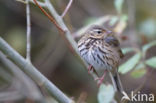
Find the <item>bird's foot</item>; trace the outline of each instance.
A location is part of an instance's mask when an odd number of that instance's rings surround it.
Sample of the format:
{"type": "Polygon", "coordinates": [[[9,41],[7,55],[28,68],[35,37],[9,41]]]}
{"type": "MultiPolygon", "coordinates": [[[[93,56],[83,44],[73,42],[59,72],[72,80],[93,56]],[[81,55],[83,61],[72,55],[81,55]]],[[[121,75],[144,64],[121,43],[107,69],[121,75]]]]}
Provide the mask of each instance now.
{"type": "Polygon", "coordinates": [[[91,65],[89,65],[88,70],[88,74],[90,74],[90,70],[91,72],[93,70],[93,66],[91,65]]]}
{"type": "Polygon", "coordinates": [[[95,79],[97,82],[97,86],[100,87],[100,86],[103,82],[106,74],[106,71],[105,70],[103,75],[101,75],[103,76],[95,79]]]}
{"type": "Polygon", "coordinates": [[[104,78],[102,77],[95,79],[97,82],[97,86],[100,87],[100,86],[103,82],[104,78]]]}

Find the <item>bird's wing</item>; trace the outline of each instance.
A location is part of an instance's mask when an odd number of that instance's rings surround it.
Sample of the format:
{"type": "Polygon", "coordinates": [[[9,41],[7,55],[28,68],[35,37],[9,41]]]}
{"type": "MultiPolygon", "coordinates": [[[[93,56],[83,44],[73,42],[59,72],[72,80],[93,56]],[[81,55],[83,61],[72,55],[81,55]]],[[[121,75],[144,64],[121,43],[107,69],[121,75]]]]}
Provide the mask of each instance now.
{"type": "Polygon", "coordinates": [[[108,36],[104,38],[105,43],[106,43],[113,47],[114,48],[119,48],[117,49],[121,59],[122,58],[124,57],[124,56],[120,48],[120,44],[118,40],[115,36],[111,35],[108,36]]]}
{"type": "Polygon", "coordinates": [[[106,37],[105,36],[104,40],[106,43],[110,45],[115,47],[119,47],[120,45],[119,41],[118,40],[115,36],[111,35],[106,37]]]}

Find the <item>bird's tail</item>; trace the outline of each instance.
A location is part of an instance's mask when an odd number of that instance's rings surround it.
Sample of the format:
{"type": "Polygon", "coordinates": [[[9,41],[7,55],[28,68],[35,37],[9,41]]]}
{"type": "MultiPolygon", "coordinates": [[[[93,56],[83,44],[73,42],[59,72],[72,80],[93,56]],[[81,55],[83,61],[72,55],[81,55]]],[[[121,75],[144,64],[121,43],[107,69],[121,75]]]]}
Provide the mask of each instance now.
{"type": "Polygon", "coordinates": [[[117,70],[115,73],[109,72],[111,78],[115,91],[117,91],[121,93],[123,93],[124,90],[118,73],[117,70]]]}
{"type": "MultiPolygon", "coordinates": [[[[116,72],[115,73],[111,72],[109,72],[110,76],[112,80],[113,85],[115,90],[115,92],[122,94],[117,96],[121,96],[121,101],[126,100],[126,101],[129,100],[130,100],[130,99],[128,95],[124,90],[122,84],[118,73],[116,69],[116,72]]],[[[122,103],[124,103],[123,101],[122,103]]]]}

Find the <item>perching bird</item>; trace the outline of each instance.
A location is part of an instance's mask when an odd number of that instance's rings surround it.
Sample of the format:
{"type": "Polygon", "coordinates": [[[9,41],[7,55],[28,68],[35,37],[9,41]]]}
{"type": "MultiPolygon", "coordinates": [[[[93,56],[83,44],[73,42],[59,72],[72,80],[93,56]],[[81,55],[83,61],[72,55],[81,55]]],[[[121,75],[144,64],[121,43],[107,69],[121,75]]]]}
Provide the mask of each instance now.
{"type": "Polygon", "coordinates": [[[115,36],[113,32],[102,27],[102,26],[101,26],[96,25],[92,26],[85,32],[83,37],[78,41],[78,47],[80,54],[85,61],[90,65],[88,69],[88,71],[91,71],[93,69],[98,73],[96,74],[100,75],[102,76],[97,79],[101,81],[97,84],[99,85],[103,82],[106,72],[109,72],[112,80],[113,85],[115,86],[114,88],[119,91],[122,92],[123,90],[119,77],[117,68],[118,70],[119,63],[121,59],[122,57],[123,59],[123,54],[121,50],[119,41],[118,40],[115,36]]]}

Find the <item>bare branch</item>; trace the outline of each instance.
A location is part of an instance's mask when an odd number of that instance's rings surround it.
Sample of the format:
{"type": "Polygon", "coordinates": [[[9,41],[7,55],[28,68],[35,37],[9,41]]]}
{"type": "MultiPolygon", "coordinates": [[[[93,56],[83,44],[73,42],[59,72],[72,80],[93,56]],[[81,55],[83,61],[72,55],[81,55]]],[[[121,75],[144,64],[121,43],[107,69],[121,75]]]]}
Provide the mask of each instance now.
{"type": "Polygon", "coordinates": [[[30,11],[29,0],[27,0],[26,7],[26,15],[27,27],[27,31],[26,36],[27,34],[27,39],[26,46],[27,44],[26,49],[26,61],[27,59],[30,63],[31,61],[31,24],[30,11]]]}
{"type": "Polygon", "coordinates": [[[0,95],[0,102],[4,103],[2,102],[7,101],[9,101],[7,100],[12,101],[18,100],[22,98],[22,96],[19,92],[14,90],[15,91],[9,91],[1,92],[0,95]]]}
{"type": "MultiPolygon", "coordinates": [[[[70,44],[76,53],[75,55],[77,56],[78,55],[80,56],[78,57],[82,59],[80,60],[82,60],[84,65],[87,67],[88,67],[88,65],[81,57],[79,53],[79,52],[76,41],[74,40],[69,30],[65,24],[62,18],[60,18],[62,17],[58,15],[58,14],[49,0],[45,0],[45,2],[47,6],[47,8],[52,16],[53,16],[56,21],[60,26],[62,29],[66,31],[64,36],[66,37],[62,39],[68,40],[68,44],[69,42],[70,44]]],[[[96,74],[92,72],[91,75],[94,79],[97,79],[97,75],[96,74]]]]}
{"type": "MultiPolygon", "coordinates": [[[[0,51],[0,60],[4,65],[6,67],[11,71],[11,75],[13,72],[14,76],[12,78],[12,76],[8,78],[8,76],[7,77],[5,76],[7,75],[3,76],[9,79],[9,83],[12,83],[12,85],[19,94],[21,98],[17,98],[14,100],[17,100],[23,98],[23,96],[25,96],[32,99],[33,100],[37,100],[41,102],[39,103],[45,103],[45,100],[40,91],[38,87],[31,78],[30,78],[22,71],[21,71],[19,67],[12,62],[0,51]]],[[[2,98],[0,94],[0,101],[2,101],[4,97],[3,96],[2,98]]],[[[9,98],[10,96],[5,96],[6,98],[8,97],[8,101],[9,100],[11,99],[9,98]]],[[[17,97],[17,95],[13,95],[14,98],[14,96],[17,97]]],[[[1,70],[0,72],[2,72],[1,70]]],[[[5,91],[6,93],[6,90],[5,91]]],[[[2,91],[1,92],[2,94],[2,91]]]]}
{"type": "MultiPolygon", "coordinates": [[[[40,6],[45,7],[46,6],[44,2],[37,1],[37,2],[40,6]]],[[[25,0],[16,0],[16,1],[26,4],[28,2],[25,0]]],[[[35,4],[33,0],[28,0],[28,1],[33,3],[34,4],[35,4]]]]}
{"type": "MultiPolygon", "coordinates": [[[[33,0],[35,3],[40,9],[50,20],[58,29],[60,32],[64,33],[65,32],[57,23],[54,18],[47,13],[38,3],[36,0],[33,0]]],[[[45,2],[46,4],[47,6],[47,2],[45,2]]]]}
{"type": "Polygon", "coordinates": [[[50,81],[42,74],[30,63],[26,60],[18,53],[12,48],[10,47],[8,43],[6,43],[0,36],[0,49],[6,56],[7,54],[7,57],[20,67],[20,69],[24,72],[31,78],[40,86],[44,88],[54,97],[61,103],[74,103],[74,101],[69,98],[61,91],[50,81]]]}
{"type": "Polygon", "coordinates": [[[71,6],[71,5],[73,1],[74,0],[70,0],[64,11],[61,16],[63,18],[66,14],[71,6]]]}
{"type": "MultiPolygon", "coordinates": [[[[37,2],[40,6],[45,7],[47,5],[43,2],[37,1],[37,2]]],[[[36,3],[32,0],[28,0],[31,2],[35,4],[36,3]]]]}

